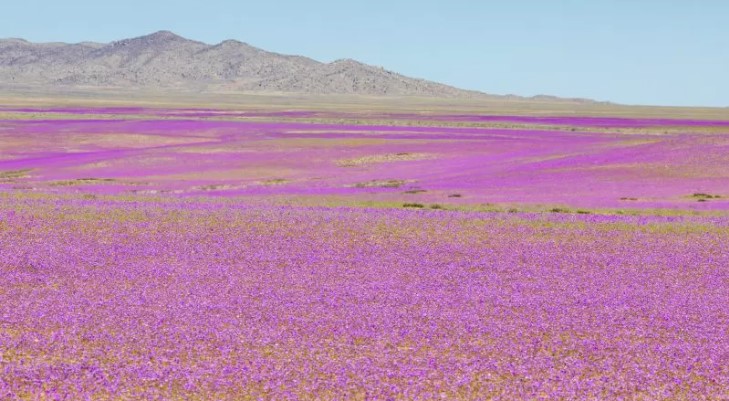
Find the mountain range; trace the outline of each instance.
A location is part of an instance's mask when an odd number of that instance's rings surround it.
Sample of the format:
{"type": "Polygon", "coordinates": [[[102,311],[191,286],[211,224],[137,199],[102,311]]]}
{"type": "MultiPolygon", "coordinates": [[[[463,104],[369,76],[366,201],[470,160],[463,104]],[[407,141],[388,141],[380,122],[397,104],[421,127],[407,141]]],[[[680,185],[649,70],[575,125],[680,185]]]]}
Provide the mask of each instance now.
{"type": "Polygon", "coordinates": [[[349,59],[345,59],[324,63],[306,57],[269,52],[235,40],[228,40],[212,45],[184,38],[168,31],[160,31],[149,35],[107,43],[86,42],[73,44],[59,43],[32,43],[22,39],[0,39],[0,87],[29,85],[46,87],[178,89],[211,91],[291,92],[313,94],[392,95],[401,96],[464,97],[488,96],[480,92],[465,90],[427,80],[411,78],[397,73],[349,59]]]}

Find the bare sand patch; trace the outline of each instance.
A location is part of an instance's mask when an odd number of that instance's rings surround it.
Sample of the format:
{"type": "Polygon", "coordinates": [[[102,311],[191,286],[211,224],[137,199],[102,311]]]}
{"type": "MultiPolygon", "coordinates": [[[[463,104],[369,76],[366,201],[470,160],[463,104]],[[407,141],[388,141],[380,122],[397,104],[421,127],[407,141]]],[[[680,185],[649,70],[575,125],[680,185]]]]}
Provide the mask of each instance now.
{"type": "Polygon", "coordinates": [[[70,135],[64,138],[64,142],[77,146],[88,146],[136,148],[142,148],[167,145],[173,145],[192,144],[209,141],[207,138],[183,137],[173,137],[157,135],[117,133],[107,133],[95,135],[80,134],[70,135]]]}
{"type": "Polygon", "coordinates": [[[437,157],[435,155],[427,153],[411,153],[403,152],[401,153],[397,153],[373,155],[364,156],[357,158],[343,159],[336,161],[336,164],[341,167],[355,167],[381,163],[400,162],[432,159],[437,157]]]}

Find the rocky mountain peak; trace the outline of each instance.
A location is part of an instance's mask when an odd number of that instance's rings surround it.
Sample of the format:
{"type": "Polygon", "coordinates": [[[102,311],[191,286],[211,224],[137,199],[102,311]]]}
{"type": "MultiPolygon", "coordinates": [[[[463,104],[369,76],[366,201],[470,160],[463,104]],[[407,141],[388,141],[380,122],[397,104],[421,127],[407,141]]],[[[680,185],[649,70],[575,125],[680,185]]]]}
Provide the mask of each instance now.
{"type": "MultiPolygon", "coordinates": [[[[265,92],[286,92],[328,94],[397,95],[450,97],[457,96],[483,96],[484,94],[460,89],[433,82],[409,78],[350,59],[342,59],[326,64],[305,57],[280,54],[257,48],[237,40],[226,40],[213,45],[187,39],[172,32],[164,30],[146,35],[105,44],[35,44],[3,46],[0,50],[0,88],[4,84],[72,87],[76,85],[87,87],[124,87],[162,90],[166,89],[193,88],[197,90],[231,90],[265,92]]],[[[9,42],[0,40],[0,45],[9,42]]]]}

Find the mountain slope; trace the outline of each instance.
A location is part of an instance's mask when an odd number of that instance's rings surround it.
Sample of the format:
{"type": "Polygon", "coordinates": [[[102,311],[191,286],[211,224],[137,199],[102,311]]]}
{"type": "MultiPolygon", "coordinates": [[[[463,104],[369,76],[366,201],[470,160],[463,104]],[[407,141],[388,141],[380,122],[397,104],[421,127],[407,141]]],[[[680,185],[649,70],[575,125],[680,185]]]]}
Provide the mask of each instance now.
{"type": "Polygon", "coordinates": [[[87,42],[75,44],[53,43],[33,43],[20,39],[0,40],[0,84],[71,87],[180,88],[203,90],[229,90],[326,94],[393,95],[461,97],[485,96],[480,92],[468,91],[429,81],[411,78],[389,71],[352,60],[340,60],[330,63],[322,63],[305,57],[285,55],[265,51],[237,41],[229,40],[213,45],[186,39],[167,31],[161,31],[149,35],[103,44],[87,42]]]}

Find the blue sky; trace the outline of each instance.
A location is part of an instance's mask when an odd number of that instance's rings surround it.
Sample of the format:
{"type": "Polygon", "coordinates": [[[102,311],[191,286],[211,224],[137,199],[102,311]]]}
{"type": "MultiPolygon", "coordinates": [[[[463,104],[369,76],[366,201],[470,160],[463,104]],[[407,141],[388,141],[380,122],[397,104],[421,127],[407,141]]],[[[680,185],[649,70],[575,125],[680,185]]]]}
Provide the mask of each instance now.
{"type": "Polygon", "coordinates": [[[593,98],[631,104],[707,106],[729,106],[729,1],[719,0],[439,0],[374,0],[364,1],[320,0],[260,0],[253,2],[242,0],[119,0],[112,2],[93,0],[6,0],[0,10],[0,37],[20,37],[35,41],[111,41],[167,29],[192,39],[215,43],[231,37],[268,50],[308,56],[323,61],[352,58],[409,75],[496,94],[540,95],[593,98]]]}

